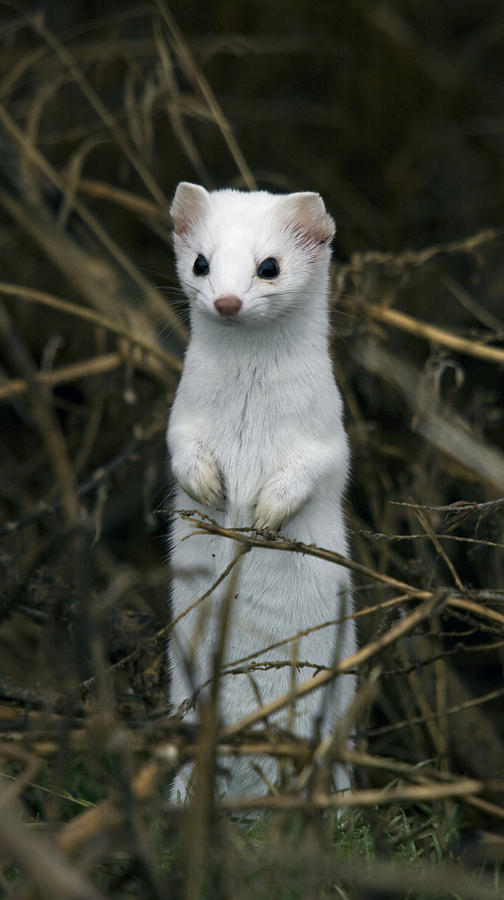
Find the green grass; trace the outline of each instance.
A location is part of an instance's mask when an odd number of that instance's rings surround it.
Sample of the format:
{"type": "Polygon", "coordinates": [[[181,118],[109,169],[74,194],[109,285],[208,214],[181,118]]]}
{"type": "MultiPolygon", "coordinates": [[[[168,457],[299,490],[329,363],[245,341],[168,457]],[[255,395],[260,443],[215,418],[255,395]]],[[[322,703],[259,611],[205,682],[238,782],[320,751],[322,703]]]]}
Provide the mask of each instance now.
{"type": "MultiPolygon", "coordinates": [[[[300,813],[266,813],[253,818],[223,815],[218,817],[209,831],[205,883],[200,900],[222,900],[239,895],[239,900],[303,900],[308,897],[318,900],[340,896],[349,900],[367,896],[360,883],[372,881],[374,868],[389,864],[411,873],[413,883],[419,870],[442,873],[444,863],[455,864],[464,831],[463,806],[452,802],[404,806],[394,805],[368,809],[348,809],[338,816],[335,812],[311,816],[300,813]],[[343,893],[334,893],[336,884],[343,893]]],[[[33,821],[68,820],[102,799],[117,785],[113,760],[102,758],[97,772],[98,761],[90,762],[84,754],[74,754],[66,763],[64,773],[50,763],[38,774],[37,783],[27,787],[26,797],[33,821]]],[[[185,897],[187,878],[186,848],[191,836],[184,821],[178,820],[176,829],[155,803],[143,815],[158,877],[171,895],[185,897]]],[[[105,894],[115,895],[118,889],[126,896],[150,897],[140,857],[129,851],[132,845],[127,827],[124,831],[126,838],[112,854],[105,854],[93,869],[92,879],[105,894]]],[[[447,894],[424,890],[416,893],[408,888],[405,877],[404,893],[396,891],[390,895],[390,900],[447,900],[447,894]]],[[[467,881],[477,884],[484,867],[474,866],[467,881]]],[[[14,869],[3,872],[9,883],[17,883],[20,872],[14,869]]],[[[500,885],[500,866],[491,867],[496,888],[500,885]]],[[[156,800],[163,800],[162,790],[156,800]]]]}

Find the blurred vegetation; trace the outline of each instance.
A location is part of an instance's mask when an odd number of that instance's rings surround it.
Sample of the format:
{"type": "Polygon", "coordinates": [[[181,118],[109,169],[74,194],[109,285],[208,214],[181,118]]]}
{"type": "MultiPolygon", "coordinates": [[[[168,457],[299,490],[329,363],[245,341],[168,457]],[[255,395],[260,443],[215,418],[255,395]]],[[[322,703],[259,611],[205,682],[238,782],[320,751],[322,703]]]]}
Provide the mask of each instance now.
{"type": "MultiPolygon", "coordinates": [[[[504,896],[503,640],[504,376],[504,9],[496,0],[382,0],[214,4],[53,2],[33,6],[16,2],[0,6],[0,898],[203,897],[478,898],[504,896]],[[342,817],[319,811],[338,802],[322,792],[295,793],[295,772],[284,766],[284,790],[265,801],[267,817],[242,822],[237,808],[217,816],[210,793],[188,813],[167,803],[168,778],[185,758],[212,753],[202,733],[168,715],[165,645],[169,627],[169,572],[164,560],[171,491],[163,436],[187,338],[187,311],[174,275],[167,208],[176,183],[183,178],[207,185],[319,191],[336,218],[333,336],[335,370],[344,395],[354,459],[348,507],[362,648],[361,693],[353,714],[355,791],[341,799],[342,817]]],[[[221,753],[246,751],[251,735],[239,727],[221,753]]],[[[289,745],[302,767],[314,762],[314,746],[289,745]]],[[[276,747],[267,727],[260,736],[276,747]]]]}

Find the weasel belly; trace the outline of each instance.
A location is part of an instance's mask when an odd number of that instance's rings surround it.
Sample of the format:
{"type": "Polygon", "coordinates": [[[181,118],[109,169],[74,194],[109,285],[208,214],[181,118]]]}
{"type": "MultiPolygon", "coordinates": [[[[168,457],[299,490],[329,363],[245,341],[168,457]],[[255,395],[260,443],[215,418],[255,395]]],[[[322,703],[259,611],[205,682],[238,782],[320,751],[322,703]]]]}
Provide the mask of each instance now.
{"type": "MultiPolygon", "coordinates": [[[[303,680],[354,651],[355,641],[352,620],[338,626],[335,621],[351,613],[350,581],[346,570],[330,562],[294,552],[255,548],[242,557],[231,574],[178,622],[174,629],[173,652],[179,661],[173,681],[172,702],[175,707],[211,678],[213,655],[218,637],[220,611],[227,590],[233,589],[232,613],[224,660],[226,670],[249,666],[249,674],[223,674],[221,692],[221,712],[227,724],[257,707],[258,701],[251,675],[264,701],[287,692],[292,682],[291,661],[308,663],[297,671],[296,680],[303,680]],[[184,654],[190,666],[179,664],[184,654]],[[186,671],[191,671],[191,678],[180,676],[186,671]]],[[[177,522],[174,529],[172,558],[173,578],[173,617],[177,618],[210,590],[239,550],[230,539],[207,535],[194,535],[183,541],[192,529],[185,523],[177,522]]],[[[316,511],[311,510],[311,521],[306,521],[307,513],[301,513],[289,525],[289,535],[305,541],[325,528],[327,545],[344,552],[344,533],[338,522],[333,523],[332,536],[338,542],[330,541],[326,521],[316,522],[316,511]]],[[[297,732],[309,736],[311,727],[310,718],[320,703],[320,693],[307,697],[297,705],[297,732]]],[[[180,491],[177,502],[187,506],[188,498],[180,491]]],[[[341,678],[353,692],[352,675],[341,678]]],[[[219,517],[218,511],[207,510],[208,514],[219,517]]],[[[342,697],[350,693],[343,689],[342,697]]]]}

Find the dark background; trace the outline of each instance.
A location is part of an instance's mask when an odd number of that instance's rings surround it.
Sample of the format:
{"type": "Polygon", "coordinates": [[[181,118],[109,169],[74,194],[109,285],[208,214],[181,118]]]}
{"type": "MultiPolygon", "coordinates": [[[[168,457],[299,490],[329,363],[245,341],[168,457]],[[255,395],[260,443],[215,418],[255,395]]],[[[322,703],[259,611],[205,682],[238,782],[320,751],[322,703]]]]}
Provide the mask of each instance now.
{"type": "MultiPolygon", "coordinates": [[[[0,723],[6,734],[30,734],[28,719],[69,747],[76,717],[88,726],[100,708],[116,722],[140,721],[166,708],[165,636],[169,616],[166,535],[171,486],[163,434],[187,335],[187,312],[174,275],[167,209],[178,180],[192,180],[213,187],[261,187],[277,191],[318,190],[336,219],[333,336],[335,370],[345,399],[354,462],[348,509],[354,557],[372,569],[425,589],[455,589],[485,607],[502,612],[503,566],[504,427],[503,404],[504,11],[500,2],[320,2],[135,4],[110,1],[1,6],[0,101],[0,723]],[[49,295],[106,317],[108,325],[49,305],[49,295]],[[36,376],[80,362],[83,370],[43,388],[36,376]],[[463,501],[475,505],[458,515],[438,507],[463,501]],[[386,317],[390,307],[411,317],[397,327],[386,317]],[[173,356],[157,356],[134,345],[139,339],[173,356]],[[481,347],[500,348],[501,357],[482,359],[481,347]],[[415,335],[415,322],[442,329],[415,335]],[[11,285],[33,292],[23,297],[11,285]],[[451,336],[466,341],[454,349],[451,336]]],[[[384,675],[358,730],[358,746],[413,763],[428,759],[452,775],[502,776],[502,624],[477,614],[445,613],[383,657],[384,675]],[[423,721],[396,729],[411,714],[423,721]],[[463,712],[445,715],[444,709],[463,705],[463,712]]],[[[355,579],[358,609],[393,596],[370,576],[355,579]]],[[[361,618],[362,643],[383,632],[398,619],[382,612],[361,618]]],[[[60,821],[61,807],[33,794],[23,801],[31,816],[60,821]]],[[[100,798],[115,782],[98,760],[88,793],[100,798]]],[[[464,828],[495,827],[495,820],[463,807],[464,828]]],[[[50,777],[65,785],[69,766],[61,754],[50,777]]],[[[362,787],[382,782],[381,776],[363,770],[356,776],[362,787]]]]}

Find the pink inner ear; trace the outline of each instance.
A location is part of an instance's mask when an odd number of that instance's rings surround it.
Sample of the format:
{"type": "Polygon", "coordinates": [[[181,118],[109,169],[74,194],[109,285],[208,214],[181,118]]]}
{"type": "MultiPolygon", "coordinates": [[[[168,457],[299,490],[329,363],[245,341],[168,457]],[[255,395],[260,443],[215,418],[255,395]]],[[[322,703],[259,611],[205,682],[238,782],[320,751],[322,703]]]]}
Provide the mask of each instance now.
{"type": "Polygon", "coordinates": [[[190,233],[195,223],[198,219],[200,215],[196,206],[191,205],[185,206],[180,205],[174,211],[172,207],[171,215],[174,227],[174,232],[176,235],[183,236],[190,233]]]}
{"type": "Polygon", "coordinates": [[[172,212],[171,216],[173,224],[173,230],[175,235],[179,236],[183,236],[188,234],[191,230],[192,220],[186,216],[178,215],[174,215],[172,212]]]}
{"type": "Polygon", "coordinates": [[[302,234],[311,242],[320,244],[325,243],[331,239],[334,234],[334,228],[332,219],[327,213],[302,225],[300,229],[302,234]]]}
{"type": "Polygon", "coordinates": [[[333,237],[335,230],[333,219],[326,211],[322,199],[318,194],[307,192],[288,195],[282,205],[281,211],[293,232],[305,243],[313,245],[326,243],[333,237]]]}
{"type": "Polygon", "coordinates": [[[183,236],[190,233],[196,222],[204,216],[208,206],[208,195],[205,189],[198,185],[183,182],[178,185],[171,207],[170,212],[174,227],[174,233],[179,236],[183,236]]]}
{"type": "Polygon", "coordinates": [[[292,230],[297,237],[305,244],[311,246],[324,244],[328,243],[333,236],[335,232],[333,221],[331,217],[325,213],[314,218],[298,217],[292,220],[292,230]]]}

